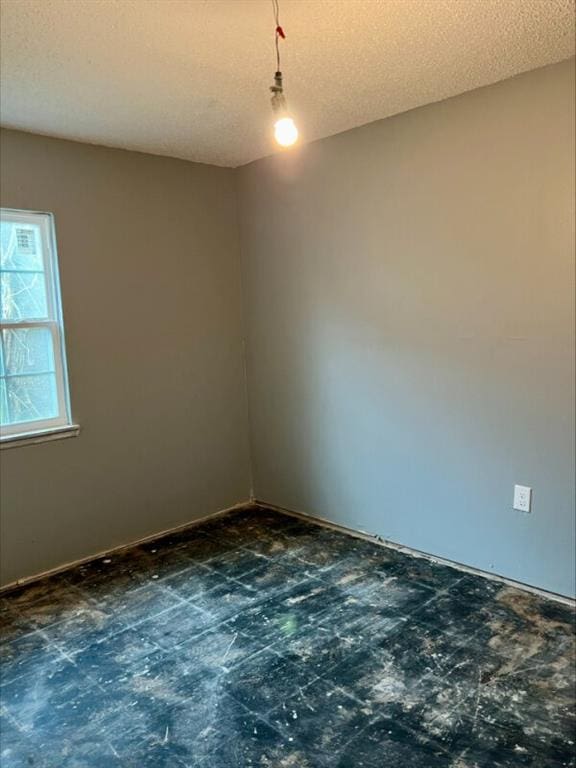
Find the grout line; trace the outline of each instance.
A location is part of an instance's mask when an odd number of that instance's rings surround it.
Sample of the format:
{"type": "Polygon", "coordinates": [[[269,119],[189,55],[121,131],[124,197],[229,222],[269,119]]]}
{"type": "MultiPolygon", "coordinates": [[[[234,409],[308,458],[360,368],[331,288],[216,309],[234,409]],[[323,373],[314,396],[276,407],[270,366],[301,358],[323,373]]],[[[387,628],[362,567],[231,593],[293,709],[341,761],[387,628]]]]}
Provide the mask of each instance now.
{"type": "MultiPolygon", "coordinates": [[[[177,599],[176,603],[146,618],[131,624],[122,626],[112,632],[110,637],[129,629],[134,629],[144,622],[149,618],[155,618],[183,604],[188,604],[195,610],[206,615],[211,616],[205,610],[194,604],[193,599],[184,596],[164,583],[171,577],[187,570],[188,566],[199,566],[203,569],[221,576],[227,581],[231,581],[246,588],[251,588],[242,580],[254,571],[249,571],[238,578],[229,576],[222,576],[217,568],[211,567],[211,563],[223,555],[215,555],[206,561],[197,563],[192,560],[182,570],[175,574],[171,573],[154,583],[164,592],[177,599]]],[[[286,587],[279,586],[272,595],[268,594],[257,599],[237,611],[220,618],[214,618],[203,631],[228,622],[249,608],[255,607],[272,598],[277,599],[283,599],[299,586],[319,582],[330,585],[330,581],[325,577],[330,575],[330,569],[319,569],[311,573],[307,570],[304,577],[297,583],[286,587]]],[[[410,616],[414,614],[420,609],[448,591],[448,586],[440,589],[433,589],[432,595],[424,602],[414,606],[405,616],[410,616]]],[[[224,557],[231,552],[244,550],[266,562],[272,561],[269,556],[253,552],[245,546],[238,544],[235,549],[223,553],[224,557]]],[[[136,586],[127,592],[138,592],[149,587],[150,582],[136,586]]],[[[89,594],[85,593],[79,586],[72,590],[91,602],[89,594]]],[[[30,632],[38,632],[47,637],[43,631],[47,627],[33,627],[30,632]]],[[[63,619],[50,623],[48,627],[64,623],[67,619],[63,619]]],[[[54,644],[59,652],[63,652],[60,644],[56,640],[54,644]]],[[[301,563],[309,568],[314,569],[313,565],[308,564],[295,557],[301,563]]],[[[463,575],[453,583],[457,583],[464,577],[463,575]]],[[[424,583],[422,588],[429,588],[424,583]]],[[[363,603],[362,599],[358,598],[359,602],[363,603]]]]}
{"type": "Polygon", "coordinates": [[[327,529],[336,531],[380,546],[398,551],[437,564],[448,566],[463,573],[482,577],[489,580],[507,585],[568,606],[574,608],[576,604],[576,599],[526,584],[501,575],[492,573],[470,566],[387,540],[381,536],[354,529],[308,513],[293,510],[257,499],[254,505],[268,508],[289,516],[294,517],[327,529]]]}
{"type": "MultiPolygon", "coordinates": [[[[172,598],[176,598],[178,602],[141,620],[124,625],[120,624],[107,637],[96,641],[96,645],[128,630],[136,630],[148,620],[155,619],[176,608],[187,605],[207,617],[209,622],[200,634],[215,628],[226,623],[240,615],[245,610],[259,605],[272,598],[282,598],[289,594],[293,588],[314,579],[308,576],[301,581],[291,587],[279,587],[273,595],[269,594],[258,598],[234,612],[219,618],[214,617],[205,610],[194,604],[193,599],[183,596],[175,590],[163,583],[172,576],[181,574],[191,566],[199,566],[209,573],[220,575],[224,580],[231,581],[243,587],[248,588],[242,581],[233,577],[224,576],[216,569],[209,566],[210,561],[220,556],[217,555],[201,563],[196,563],[191,559],[190,564],[177,573],[172,573],[158,580],[144,583],[127,590],[126,594],[139,592],[150,587],[151,582],[172,598]]],[[[64,642],[51,639],[43,630],[64,624],[70,618],[62,618],[41,627],[33,626],[28,634],[35,632],[42,634],[49,643],[70,662],[75,664],[74,656],[86,649],[81,649],[71,656],[63,650],[64,642]]],[[[114,613],[109,611],[107,607],[93,602],[94,598],[90,598],[89,593],[80,587],[74,589],[82,599],[87,600],[110,617],[114,619],[114,613]]],[[[262,555],[257,555],[265,561],[270,561],[269,557],[262,555]]],[[[164,650],[161,646],[157,646],[160,650],[164,650]]]]}

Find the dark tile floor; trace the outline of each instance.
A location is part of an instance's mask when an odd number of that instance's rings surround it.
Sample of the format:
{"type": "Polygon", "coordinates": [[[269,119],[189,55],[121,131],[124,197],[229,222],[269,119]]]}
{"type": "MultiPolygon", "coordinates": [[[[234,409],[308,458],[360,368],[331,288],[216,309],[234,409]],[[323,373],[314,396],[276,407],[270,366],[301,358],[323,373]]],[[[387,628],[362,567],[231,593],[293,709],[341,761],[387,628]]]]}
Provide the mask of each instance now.
{"type": "Polygon", "coordinates": [[[1,768],[247,768],[488,768],[576,766],[574,722],[574,617],[570,607],[261,508],[236,513],[75,569],[2,597],[1,768]]]}

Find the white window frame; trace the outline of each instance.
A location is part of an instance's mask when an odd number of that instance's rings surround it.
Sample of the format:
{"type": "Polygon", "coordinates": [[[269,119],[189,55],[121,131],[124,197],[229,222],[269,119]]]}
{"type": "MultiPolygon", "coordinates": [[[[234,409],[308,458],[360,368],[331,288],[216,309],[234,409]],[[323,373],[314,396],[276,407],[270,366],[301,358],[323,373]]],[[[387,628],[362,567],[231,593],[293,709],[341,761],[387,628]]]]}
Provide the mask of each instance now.
{"type": "MultiPolygon", "coordinates": [[[[43,319],[17,320],[7,320],[0,318],[0,331],[31,328],[44,328],[49,330],[52,337],[58,405],[58,416],[48,419],[26,421],[0,427],[0,444],[4,447],[25,442],[35,442],[78,434],[79,428],[72,422],[65,349],[64,332],[54,221],[52,213],[5,208],[0,208],[1,218],[17,224],[38,226],[40,233],[46,290],[47,318],[43,319]]],[[[0,344],[4,343],[0,334],[0,344]]]]}

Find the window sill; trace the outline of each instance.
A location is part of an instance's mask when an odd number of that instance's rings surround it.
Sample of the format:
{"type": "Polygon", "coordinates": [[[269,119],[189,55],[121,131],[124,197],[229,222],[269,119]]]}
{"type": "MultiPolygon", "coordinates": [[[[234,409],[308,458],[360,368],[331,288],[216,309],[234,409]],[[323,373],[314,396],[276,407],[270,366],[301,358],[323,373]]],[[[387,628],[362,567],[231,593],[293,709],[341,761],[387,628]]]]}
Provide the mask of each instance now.
{"type": "Polygon", "coordinates": [[[0,439],[0,449],[6,449],[64,439],[78,436],[80,432],[80,425],[73,424],[67,426],[33,432],[19,434],[6,436],[0,439]]]}

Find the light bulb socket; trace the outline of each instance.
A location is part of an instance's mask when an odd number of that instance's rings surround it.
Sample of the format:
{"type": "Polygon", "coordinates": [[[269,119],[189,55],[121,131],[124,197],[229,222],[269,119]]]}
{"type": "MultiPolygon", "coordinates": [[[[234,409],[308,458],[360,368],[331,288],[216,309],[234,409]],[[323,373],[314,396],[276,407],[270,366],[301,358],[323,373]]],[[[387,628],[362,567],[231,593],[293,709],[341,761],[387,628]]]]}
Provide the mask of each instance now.
{"type": "Polygon", "coordinates": [[[274,89],[278,89],[282,90],[283,86],[283,81],[282,83],[283,78],[282,74],[280,71],[276,71],[274,77],[274,86],[271,86],[271,90],[274,89]]]}
{"type": "Polygon", "coordinates": [[[272,94],[271,103],[274,113],[279,114],[283,114],[287,113],[287,105],[283,90],[283,81],[281,71],[276,71],[274,78],[274,85],[270,86],[270,90],[272,94]]]}

